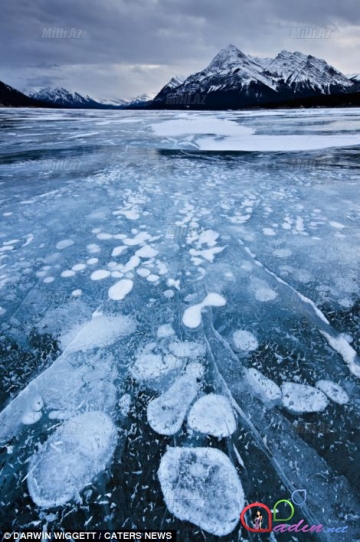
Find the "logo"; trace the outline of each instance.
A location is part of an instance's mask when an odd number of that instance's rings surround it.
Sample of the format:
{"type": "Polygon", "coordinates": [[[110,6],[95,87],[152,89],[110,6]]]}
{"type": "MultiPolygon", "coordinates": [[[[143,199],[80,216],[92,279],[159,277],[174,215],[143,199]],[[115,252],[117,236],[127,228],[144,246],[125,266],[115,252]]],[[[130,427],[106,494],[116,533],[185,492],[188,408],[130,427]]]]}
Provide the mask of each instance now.
{"type": "Polygon", "coordinates": [[[259,502],[252,503],[246,506],[241,513],[240,520],[244,528],[249,531],[259,533],[271,532],[273,529],[273,522],[286,522],[291,520],[294,515],[295,511],[293,503],[297,506],[303,506],[306,501],[306,492],[306,489],[296,490],[292,493],[291,500],[283,499],[278,500],[273,507],[273,514],[268,506],[263,503],[259,502]],[[280,518],[277,516],[278,512],[278,504],[283,503],[290,507],[290,515],[286,518],[280,518]],[[245,514],[252,508],[256,509],[255,515],[253,518],[251,527],[245,520],[245,514]]]}

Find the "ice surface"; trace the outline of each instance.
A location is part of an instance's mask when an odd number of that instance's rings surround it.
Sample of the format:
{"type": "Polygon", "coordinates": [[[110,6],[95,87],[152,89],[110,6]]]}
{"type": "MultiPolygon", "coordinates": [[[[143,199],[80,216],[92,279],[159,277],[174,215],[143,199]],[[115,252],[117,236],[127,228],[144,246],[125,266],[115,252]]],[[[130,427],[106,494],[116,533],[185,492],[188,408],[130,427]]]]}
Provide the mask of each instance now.
{"type": "Polygon", "coordinates": [[[154,431],[162,435],[172,435],[176,433],[180,430],[189,408],[197,393],[197,385],[196,378],[191,375],[187,374],[179,378],[164,394],[150,402],[147,409],[147,416],[148,422],[154,431]]]}
{"type": "Polygon", "coordinates": [[[97,476],[108,464],[114,452],[117,438],[117,431],[110,418],[103,413],[94,411],[82,414],[71,419],[58,428],[32,457],[29,466],[29,474],[27,480],[29,492],[36,505],[45,508],[58,507],[79,496],[79,492],[97,476]]]}
{"type": "MultiPolygon", "coordinates": [[[[356,540],[359,485],[357,469],[360,459],[353,434],[360,421],[358,307],[360,296],[360,212],[358,203],[360,111],[355,109],[212,112],[140,111],[53,111],[1,109],[1,115],[0,274],[0,378],[1,503],[5,522],[26,529],[36,521],[42,530],[67,530],[69,526],[111,530],[114,524],[158,529],[159,521],[177,530],[180,540],[213,539],[203,528],[219,530],[230,521],[215,513],[225,500],[207,488],[215,472],[215,460],[205,477],[195,482],[205,489],[202,507],[191,510],[191,500],[181,500],[181,518],[202,518],[204,528],[169,516],[154,477],[165,445],[174,440],[177,447],[206,446],[211,455],[216,445],[243,472],[247,503],[265,492],[290,496],[293,487],[307,488],[309,504],[300,511],[308,524],[342,523],[341,510],[348,510],[349,540],[356,540]],[[33,454],[60,428],[79,415],[94,411],[110,417],[121,435],[113,464],[110,459],[103,476],[93,478],[81,494],[46,517],[26,501],[26,478],[33,454]],[[198,398],[214,394],[227,398],[236,417],[236,432],[219,443],[212,435],[193,430],[177,409],[188,403],[187,392],[167,393],[170,388],[187,377],[197,382],[198,398]],[[163,435],[151,428],[146,417],[149,404],[154,428],[167,431],[181,427],[174,435],[163,435]],[[97,135],[67,140],[63,133],[89,134],[96,123],[97,135]],[[242,148],[281,148],[281,152],[226,151],[242,148]],[[314,150],[294,152],[288,149],[304,143],[314,150]],[[208,143],[216,152],[202,151],[208,143]]],[[[77,472],[78,465],[67,455],[68,468],[77,472]]],[[[197,421],[209,418],[210,408],[197,421]]]]}
{"type": "Polygon", "coordinates": [[[326,395],[318,389],[307,385],[287,382],[281,386],[283,397],[283,405],[291,412],[295,414],[314,412],[322,412],[327,407],[328,403],[326,395]]]}
{"type": "Polygon", "coordinates": [[[153,129],[156,134],[162,136],[173,136],[191,134],[207,134],[212,133],[217,136],[226,136],[241,135],[248,136],[254,133],[253,129],[243,126],[231,121],[223,119],[209,118],[204,126],[202,117],[195,113],[193,118],[175,119],[177,120],[169,120],[162,123],[158,123],[152,126],[153,129]]]}
{"type": "Polygon", "coordinates": [[[188,416],[188,422],[191,429],[206,434],[221,438],[229,436],[235,432],[236,428],[236,422],[231,405],[226,397],[213,393],[211,393],[200,398],[192,407],[188,416]]]}
{"type": "Polygon", "coordinates": [[[171,513],[182,520],[191,522],[207,532],[219,536],[224,536],[230,533],[235,529],[245,502],[243,489],[235,468],[226,455],[219,450],[212,448],[181,448],[169,448],[162,458],[158,472],[159,479],[166,504],[171,513]]]}
{"type": "Polygon", "coordinates": [[[159,136],[181,137],[185,143],[188,134],[196,135],[196,146],[203,151],[252,151],[261,152],[301,151],[360,145],[360,136],[343,134],[331,135],[269,135],[258,135],[252,128],[237,123],[232,120],[208,118],[204,123],[203,117],[195,113],[193,118],[170,120],[152,125],[153,131],[159,136]],[[214,134],[210,138],[209,134],[214,134]]]}

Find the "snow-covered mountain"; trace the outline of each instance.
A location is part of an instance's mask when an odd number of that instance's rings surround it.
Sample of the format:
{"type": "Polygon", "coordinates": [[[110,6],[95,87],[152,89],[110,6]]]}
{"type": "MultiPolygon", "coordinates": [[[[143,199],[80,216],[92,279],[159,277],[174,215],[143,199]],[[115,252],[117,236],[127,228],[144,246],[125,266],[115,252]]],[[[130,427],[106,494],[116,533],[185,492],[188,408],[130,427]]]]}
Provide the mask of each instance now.
{"type": "Polygon", "coordinates": [[[164,97],[165,101],[167,96],[172,94],[175,90],[176,89],[182,85],[186,79],[185,77],[181,76],[177,76],[173,77],[162,89],[157,95],[156,98],[161,101],[164,97]]]}
{"type": "Polygon", "coordinates": [[[219,52],[205,69],[188,77],[181,84],[175,84],[173,79],[162,89],[154,99],[153,106],[158,107],[165,107],[169,105],[183,107],[197,107],[201,103],[202,108],[228,108],[259,105],[284,101],[289,99],[350,92],[355,82],[344,75],[321,59],[298,52],[281,51],[274,59],[253,57],[245,54],[233,45],[230,44],[219,52]]]}
{"type": "Polygon", "coordinates": [[[344,91],[353,85],[352,81],[347,77],[328,64],[324,60],[298,52],[292,53],[283,49],[277,56],[265,69],[265,73],[269,75],[275,80],[289,86],[296,92],[306,93],[311,92],[330,93],[344,91]]]}
{"type": "Polygon", "coordinates": [[[0,81],[0,107],[41,107],[43,104],[10,86],[0,81]]]}
{"type": "Polygon", "coordinates": [[[76,92],[72,92],[68,90],[61,87],[57,88],[51,88],[47,87],[38,91],[28,91],[28,96],[35,99],[50,103],[55,104],[62,107],[81,108],[96,107],[100,105],[100,104],[88,96],[83,96],[76,92]]]}
{"type": "Polygon", "coordinates": [[[260,65],[264,70],[273,60],[274,59],[265,57],[267,58],[256,57],[249,55],[247,55],[249,59],[260,65]]]}
{"type": "Polygon", "coordinates": [[[117,99],[109,100],[103,100],[99,101],[102,105],[114,107],[119,108],[136,107],[145,105],[152,101],[152,97],[147,94],[142,94],[130,100],[117,99]]]}
{"type": "Polygon", "coordinates": [[[173,77],[168,84],[167,87],[172,89],[176,88],[181,85],[185,80],[187,78],[181,75],[176,75],[178,76],[173,77]]]}
{"type": "Polygon", "coordinates": [[[352,74],[347,77],[349,77],[351,81],[358,83],[360,82],[360,73],[356,73],[358,74],[352,74]]]}
{"type": "Polygon", "coordinates": [[[27,95],[32,98],[48,103],[54,104],[60,107],[73,108],[112,108],[137,107],[142,106],[151,101],[151,97],[147,94],[143,94],[130,101],[126,101],[122,99],[102,100],[96,100],[87,95],[83,96],[77,92],[72,92],[64,88],[60,87],[58,88],[45,88],[38,91],[27,90],[27,95]]]}
{"type": "Polygon", "coordinates": [[[128,101],[121,99],[109,99],[107,100],[97,100],[98,103],[100,103],[104,105],[116,107],[124,107],[128,105],[129,103],[128,101]]]}
{"type": "Polygon", "coordinates": [[[135,107],[144,105],[152,101],[152,97],[147,94],[141,94],[130,101],[127,105],[130,107],[135,107]]]}
{"type": "Polygon", "coordinates": [[[155,107],[162,102],[190,106],[201,103],[204,108],[231,108],[240,101],[242,105],[271,101],[276,91],[276,84],[271,77],[265,74],[262,66],[257,61],[253,60],[239,50],[233,45],[229,45],[218,53],[207,67],[202,71],[190,76],[181,84],[173,89],[169,82],[155,98],[153,103],[155,107]]]}

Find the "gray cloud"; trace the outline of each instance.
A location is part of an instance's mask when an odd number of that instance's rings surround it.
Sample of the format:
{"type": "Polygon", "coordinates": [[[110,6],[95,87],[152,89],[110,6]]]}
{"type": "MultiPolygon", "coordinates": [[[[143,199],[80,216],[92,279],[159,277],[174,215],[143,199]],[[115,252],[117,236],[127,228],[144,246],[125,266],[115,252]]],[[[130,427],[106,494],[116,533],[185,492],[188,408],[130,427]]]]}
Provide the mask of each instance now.
{"type": "Polygon", "coordinates": [[[175,73],[187,75],[206,66],[218,50],[229,43],[233,43],[246,53],[265,56],[275,56],[281,49],[298,50],[320,56],[345,73],[360,71],[357,51],[360,44],[360,12],[357,0],[306,0],[296,3],[284,0],[152,0],[58,0],[14,0],[2,4],[0,26],[0,45],[2,53],[0,60],[0,79],[20,88],[35,86],[61,84],[66,87],[98,97],[111,98],[129,97],[144,92],[156,93],[175,73]],[[331,40],[295,40],[291,38],[291,26],[320,26],[332,28],[331,40]],[[48,39],[42,37],[44,30],[49,28],[75,29],[76,38],[48,39]]]}

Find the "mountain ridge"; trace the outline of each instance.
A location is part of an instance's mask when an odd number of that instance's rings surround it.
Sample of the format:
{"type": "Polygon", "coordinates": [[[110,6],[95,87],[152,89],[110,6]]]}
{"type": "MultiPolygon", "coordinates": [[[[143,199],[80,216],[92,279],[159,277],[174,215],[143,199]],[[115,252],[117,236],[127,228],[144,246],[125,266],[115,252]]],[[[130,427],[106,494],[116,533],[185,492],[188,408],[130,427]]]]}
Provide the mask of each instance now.
{"type": "Polygon", "coordinates": [[[360,93],[360,74],[344,75],[322,59],[296,51],[281,50],[274,58],[262,58],[245,54],[232,43],[220,50],[204,69],[187,77],[175,76],[161,89],[153,99],[145,93],[129,101],[119,99],[105,100],[95,100],[88,95],[84,96],[77,92],[70,91],[62,87],[46,88],[36,91],[29,90],[26,95],[9,86],[0,82],[0,106],[45,107],[106,109],[185,109],[238,109],[250,107],[271,107],[275,104],[287,104],[294,100],[294,105],[303,99],[312,104],[321,103],[331,103],[357,103],[357,93],[360,93]],[[330,96],[339,96],[339,99],[331,100],[330,96]]]}
{"type": "Polygon", "coordinates": [[[163,87],[151,103],[154,108],[166,108],[170,105],[178,108],[207,108],[211,109],[228,108],[235,108],[258,106],[300,98],[309,98],[314,96],[338,94],[358,91],[358,79],[351,79],[332,67],[324,60],[297,51],[293,52],[283,50],[273,59],[268,58],[264,59],[247,55],[232,44],[220,50],[205,69],[186,78],[184,82],[173,88],[169,83],[163,87]],[[198,99],[196,104],[194,97],[199,95],[203,96],[201,106],[198,99]]]}

